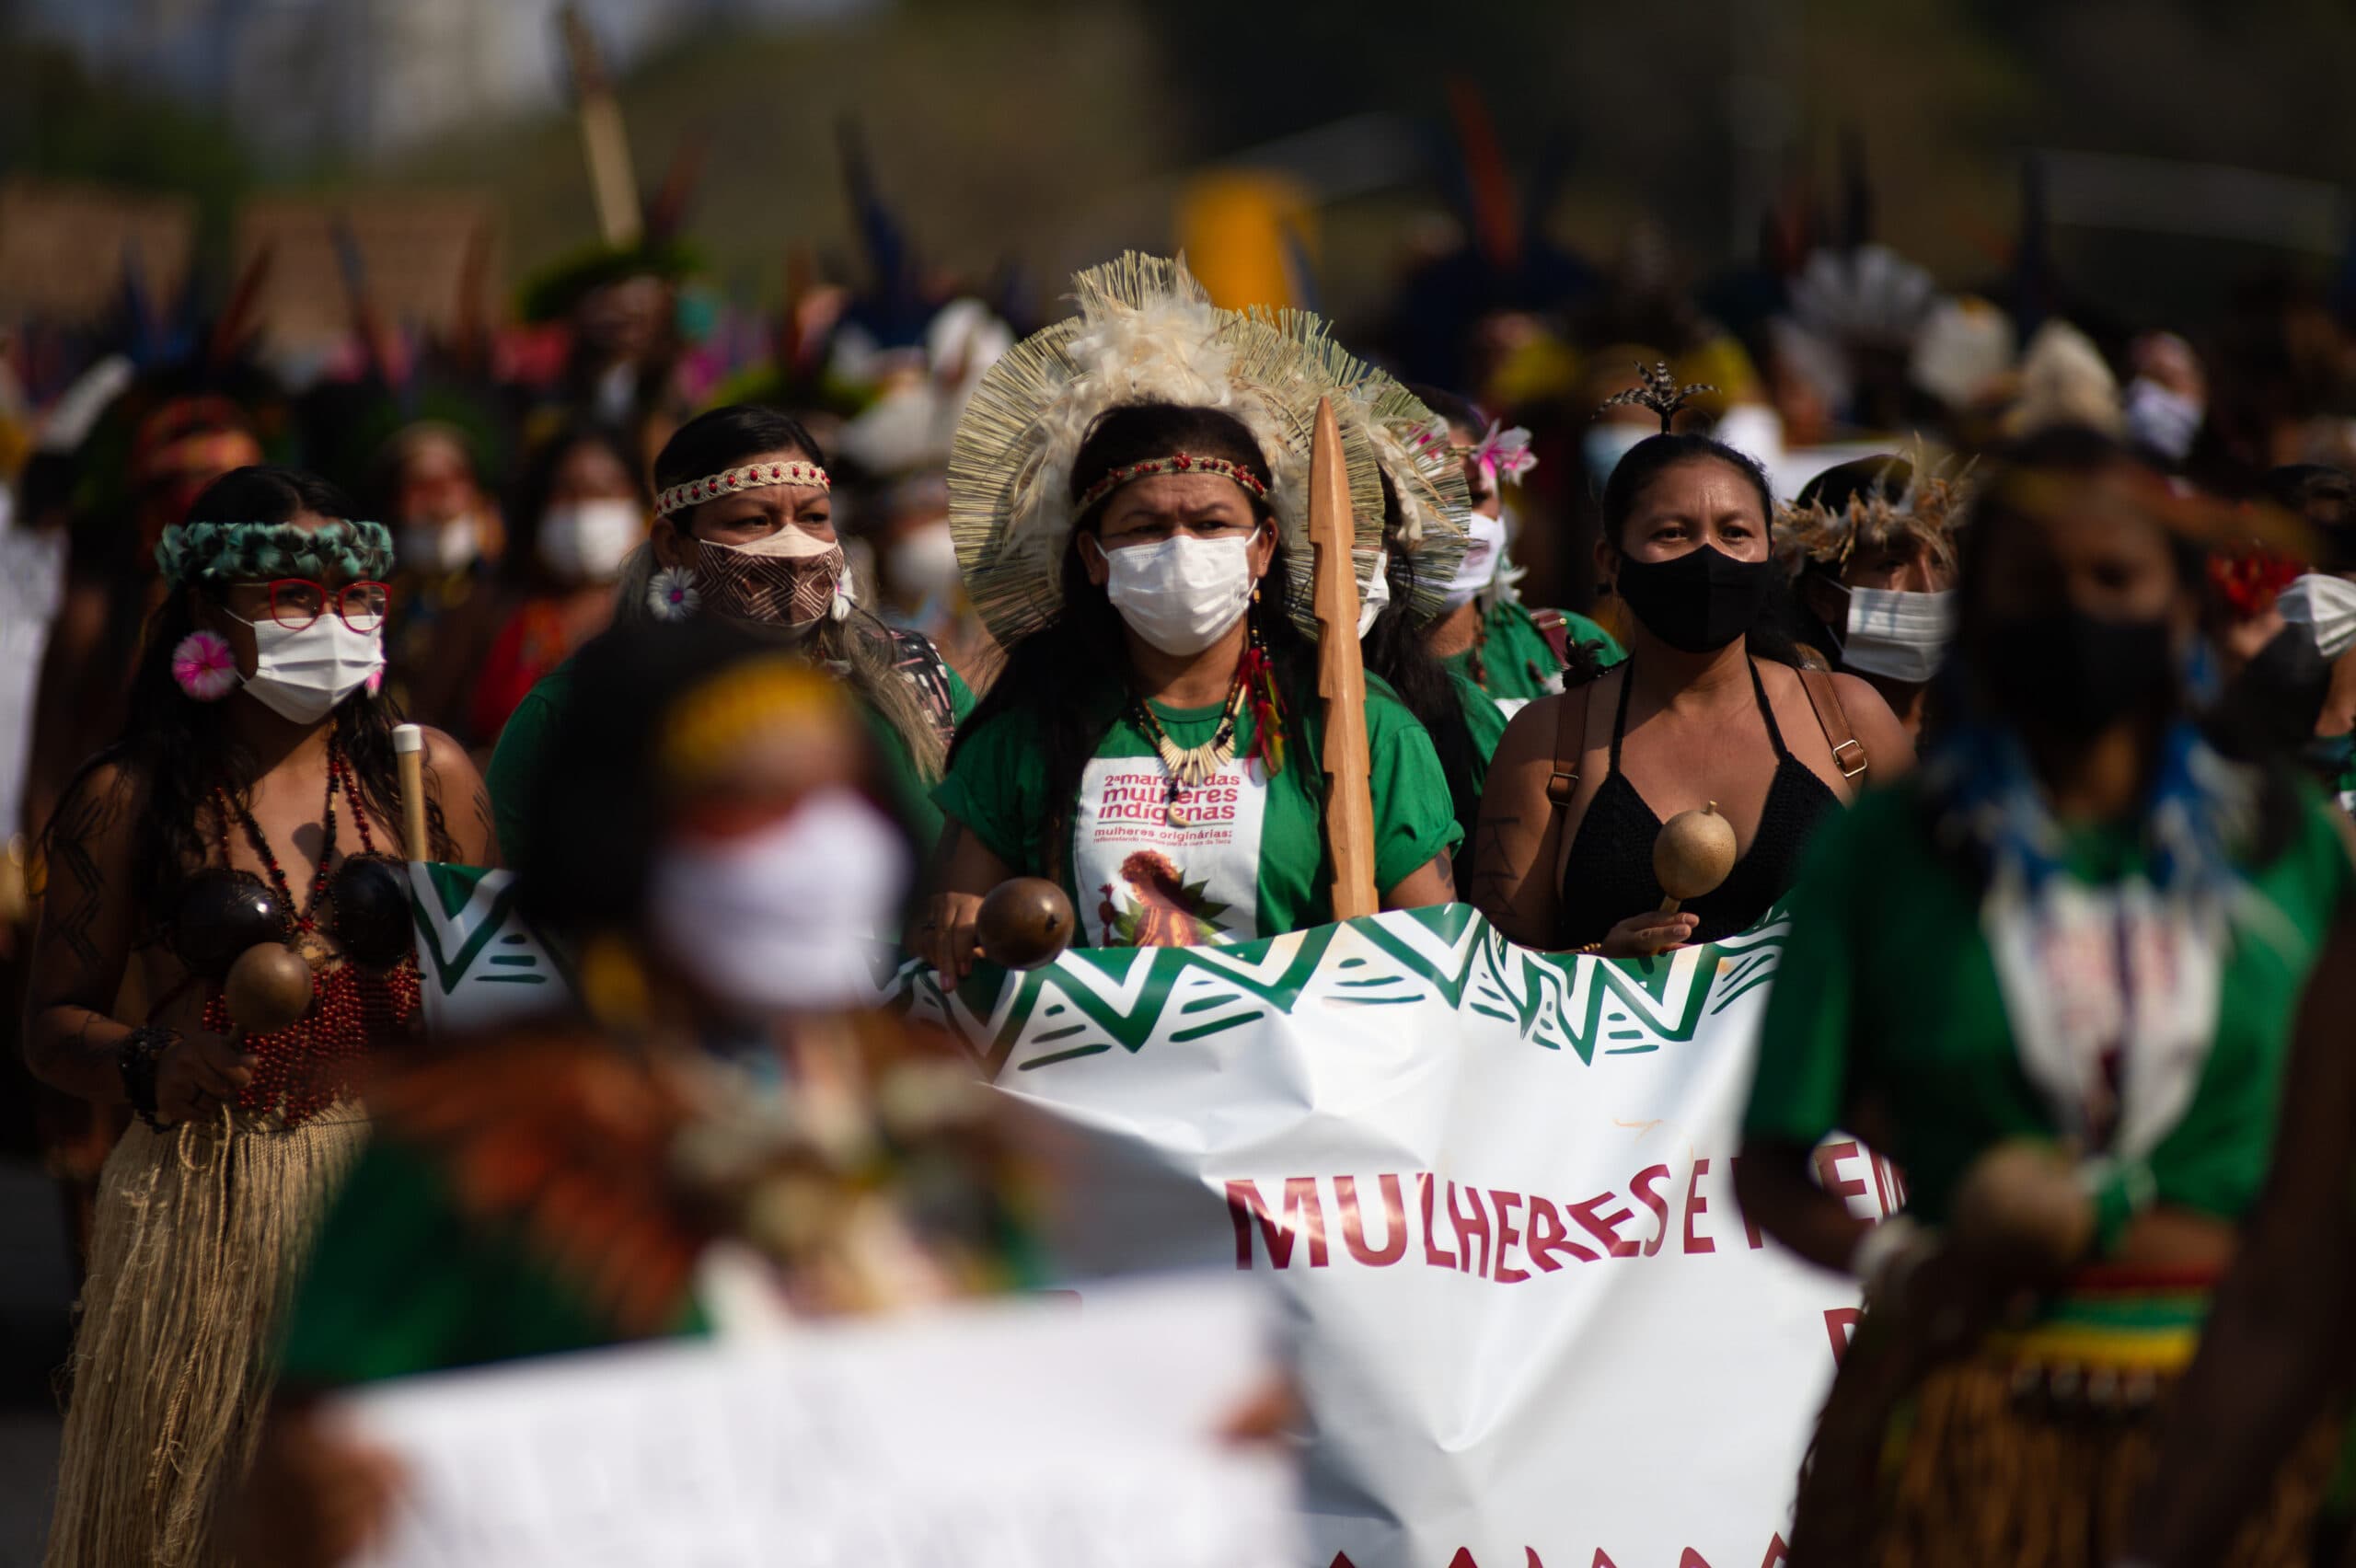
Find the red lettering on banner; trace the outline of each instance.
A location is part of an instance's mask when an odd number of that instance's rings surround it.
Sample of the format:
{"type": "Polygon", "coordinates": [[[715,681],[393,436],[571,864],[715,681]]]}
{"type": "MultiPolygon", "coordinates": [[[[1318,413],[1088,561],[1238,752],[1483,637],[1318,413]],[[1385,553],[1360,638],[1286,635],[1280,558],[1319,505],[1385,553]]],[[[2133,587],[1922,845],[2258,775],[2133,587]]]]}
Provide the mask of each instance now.
{"type": "Polygon", "coordinates": [[[1253,1181],[1230,1179],[1225,1186],[1235,1231],[1238,1269],[1248,1270],[1253,1263],[1253,1224],[1255,1217],[1273,1269],[1288,1268],[1296,1235],[1306,1233],[1310,1267],[1324,1267],[1330,1260],[1315,1177],[1298,1177],[1286,1180],[1281,1220],[1272,1215],[1253,1181]]]}
{"type": "Polygon", "coordinates": [[[1427,1171],[1418,1177],[1423,1224],[1423,1239],[1425,1257],[1427,1265],[1453,1269],[1459,1265],[1455,1253],[1440,1251],[1436,1246],[1434,1237],[1436,1177],[1427,1171]]]}
{"type": "Polygon", "coordinates": [[[1844,1355],[1862,1315],[1861,1309],[1854,1308],[1826,1309],[1824,1316],[1837,1368],[1844,1355]]]}
{"type": "Polygon", "coordinates": [[[1715,1240],[1708,1237],[1697,1237],[1693,1228],[1695,1216],[1707,1212],[1708,1201],[1697,1194],[1699,1178],[1710,1170],[1711,1161],[1707,1159],[1698,1159],[1690,1174],[1685,1205],[1682,1247],[1687,1254],[1715,1252],[1715,1240]]]}
{"type": "Polygon", "coordinates": [[[1461,1256],[1461,1270],[1478,1275],[1487,1273],[1491,1251],[1491,1229],[1489,1218],[1481,1202],[1479,1190],[1468,1184],[1463,1190],[1472,1210],[1469,1216],[1457,1209],[1457,1184],[1450,1181],[1447,1185],[1447,1206],[1461,1256]],[[1474,1263],[1471,1238],[1478,1237],[1481,1245],[1480,1262],[1474,1263]]]}
{"type": "MultiPolygon", "coordinates": [[[[1760,1250],[1763,1244],[1762,1233],[1745,1207],[1743,1211],[1743,1220],[1747,1241],[1750,1250],[1760,1250]]],[[[1735,1183],[1738,1196],[1740,1157],[1735,1157],[1729,1162],[1731,1177],[1735,1183]]]]}
{"type": "Polygon", "coordinates": [[[1602,1549],[1597,1548],[1589,1568],[1617,1568],[1616,1564],[1602,1549]]]}
{"type": "Polygon", "coordinates": [[[1590,1234],[1604,1244],[1608,1255],[1615,1258],[1635,1256],[1639,1250],[1637,1242],[1618,1235],[1617,1226],[1633,1217],[1633,1212],[1623,1205],[1608,1215],[1599,1216],[1595,1211],[1605,1205],[1618,1202],[1617,1193],[1608,1191],[1581,1203],[1567,1206],[1567,1212],[1590,1234]]]}
{"type": "Polygon", "coordinates": [[[1478,1568],[1477,1562],[1472,1556],[1468,1548],[1460,1548],[1449,1562],[1449,1568],[1478,1568]]]}
{"type": "Polygon", "coordinates": [[[1403,1255],[1407,1242],[1407,1222],[1399,1176],[1387,1174],[1377,1178],[1386,1215],[1386,1241],[1380,1251],[1367,1245],[1357,1196],[1356,1178],[1342,1175],[1334,1179],[1343,1238],[1351,1255],[1359,1262],[1372,1266],[1385,1266],[1397,1262],[1403,1255]]]}
{"type": "Polygon", "coordinates": [[[1772,1539],[1766,1554],[1760,1568],[1776,1568],[1777,1564],[1788,1562],[1789,1556],[1788,1546],[1779,1533],[1775,1533],[1772,1539]]]}
{"type": "Polygon", "coordinates": [[[1670,1174],[1667,1165],[1655,1165],[1643,1170],[1632,1181],[1632,1192],[1638,1200],[1653,1211],[1658,1223],[1656,1234],[1643,1248],[1643,1256],[1649,1257],[1656,1255],[1665,1241],[1669,1227],[1668,1205],[1657,1191],[1658,1182],[1670,1174]]]}
{"type": "Polygon", "coordinates": [[[1550,1254],[1565,1251],[1579,1262],[1599,1262],[1599,1255],[1580,1243],[1569,1239],[1554,1205],[1549,1199],[1534,1194],[1530,1197],[1530,1222],[1525,1244],[1528,1254],[1541,1270],[1552,1272],[1563,1266],[1550,1254]]]}
{"type": "Polygon", "coordinates": [[[1824,1191],[1844,1201],[1850,1197],[1865,1195],[1868,1189],[1863,1177],[1843,1178],[1839,1173],[1839,1165],[1843,1161],[1856,1158],[1860,1152],[1860,1146],[1853,1140],[1819,1146],[1814,1152],[1819,1184],[1824,1191]]]}
{"type": "Polygon", "coordinates": [[[1680,1560],[1679,1568],[1710,1568],[1709,1563],[1693,1548],[1685,1548],[1680,1560]]]}
{"type": "Polygon", "coordinates": [[[1528,1271],[1507,1264],[1507,1248],[1522,1238],[1513,1227],[1508,1212],[1521,1204],[1521,1194],[1496,1189],[1489,1189],[1496,1215],[1496,1231],[1494,1265],[1489,1277],[1499,1283],[1519,1283],[1531,1277],[1528,1271]]]}

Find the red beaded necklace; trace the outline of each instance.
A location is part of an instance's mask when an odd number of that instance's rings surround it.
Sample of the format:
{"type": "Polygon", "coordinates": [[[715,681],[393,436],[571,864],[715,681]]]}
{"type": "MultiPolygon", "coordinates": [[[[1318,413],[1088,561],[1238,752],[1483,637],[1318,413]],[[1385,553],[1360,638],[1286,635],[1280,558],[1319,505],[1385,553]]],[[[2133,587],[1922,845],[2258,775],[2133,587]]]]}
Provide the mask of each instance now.
{"type": "MultiPolygon", "coordinates": [[[[289,1125],[303,1121],[354,1090],[358,1064],[374,1043],[404,1028],[420,1005],[418,973],[410,958],[383,974],[370,974],[349,963],[326,967],[330,953],[318,928],[337,840],[336,796],[342,793],[364,853],[375,851],[358,790],[340,744],[330,739],[321,851],[307,901],[294,915],[295,948],[314,968],[313,1006],[301,1020],[271,1035],[245,1038],[244,1046],[256,1059],[255,1076],[236,1101],[242,1111],[278,1110],[289,1125]]],[[[284,908],[296,911],[287,877],[253,815],[219,790],[216,794],[224,863],[228,863],[231,821],[238,822],[284,908]]],[[[231,1027],[225,994],[215,991],[205,1008],[205,1027],[223,1033],[231,1027]]]]}

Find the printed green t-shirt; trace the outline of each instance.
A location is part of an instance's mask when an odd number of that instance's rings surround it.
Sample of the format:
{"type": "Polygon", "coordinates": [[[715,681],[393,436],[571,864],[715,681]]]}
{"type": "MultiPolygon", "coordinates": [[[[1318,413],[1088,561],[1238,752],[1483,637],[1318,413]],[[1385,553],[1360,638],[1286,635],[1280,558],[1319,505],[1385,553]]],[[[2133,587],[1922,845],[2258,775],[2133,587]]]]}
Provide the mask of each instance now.
{"type": "MultiPolygon", "coordinates": [[[[498,740],[486,775],[503,864],[520,866],[530,828],[528,820],[531,780],[571,696],[573,665],[568,661],[534,686],[511,715],[498,740]]],[[[929,848],[938,837],[941,823],[904,737],[878,712],[862,702],[859,709],[867,721],[883,760],[893,800],[920,849],[929,848]]],[[[954,718],[961,722],[974,707],[974,695],[955,671],[945,667],[954,718]]]]}
{"type": "MultiPolygon", "coordinates": [[[[1057,875],[1073,897],[1086,946],[1227,944],[1313,927],[1330,920],[1330,870],[1322,824],[1322,787],[1313,794],[1306,763],[1317,756],[1322,727],[1312,720],[1292,724],[1285,768],[1271,779],[1250,755],[1256,733],[1248,709],[1239,722],[1235,759],[1176,802],[1184,826],[1169,822],[1169,775],[1149,737],[1126,711],[1107,732],[1086,769],[1077,801],[1047,802],[1045,752],[1037,719],[1022,711],[1000,714],[963,736],[947,777],[932,797],[941,812],[964,824],[1018,875],[1057,875]],[[1066,824],[1066,841],[1051,871],[1044,836],[1050,817],[1066,824]]],[[[1369,679],[1367,706],[1378,889],[1389,889],[1461,841],[1445,778],[1428,735],[1381,682],[1369,679]]],[[[1156,705],[1152,710],[1173,744],[1183,748],[1208,742],[1218,729],[1220,708],[1173,709],[1156,705]]]]}
{"type": "Polygon", "coordinates": [[[1485,777],[1496,748],[1507,727],[1509,716],[1504,709],[1466,677],[1451,673],[1451,685],[1463,711],[1475,750],[1469,778],[1471,791],[1464,813],[1458,818],[1467,846],[1472,842],[1477,825],[1478,803],[1485,787],[1485,777]]]}
{"type": "MultiPolygon", "coordinates": [[[[1453,673],[1473,683],[1510,713],[1527,702],[1561,689],[1562,663],[1525,605],[1502,598],[1484,613],[1483,641],[1443,658],[1442,663],[1453,673]]],[[[1600,666],[1609,668],[1627,657],[1619,641],[1590,618],[1567,611],[1554,611],[1565,618],[1571,642],[1592,646],[1600,666]]]]}
{"type": "MultiPolygon", "coordinates": [[[[1789,903],[1791,921],[1764,1019],[1745,1129],[1757,1138],[1812,1145],[1870,1101],[1893,1140],[1883,1151],[1906,1171],[1910,1211],[1933,1223],[1945,1219],[1956,1183],[1977,1155],[2007,1136],[2056,1135],[2049,1106],[2020,1065],[1974,887],[1958,868],[1935,851],[1916,790],[1902,787],[1869,794],[1820,830],[1789,903]]],[[[2189,1106],[2148,1157],[2154,1200],[2231,1219],[2256,1198],[2272,1144],[2280,1076],[2297,1005],[2322,935],[2356,882],[2341,833],[2311,790],[2304,790],[2294,841],[2269,864],[2241,868],[2266,919],[2236,921],[2223,972],[2213,1044],[2189,1106]]],[[[2065,859],[2071,873],[2097,885],[2129,875],[2141,857],[2122,828],[2073,833],[2065,859]]],[[[2122,1195],[2097,1196],[2105,1236],[2115,1236],[2126,1216],[2122,1195]]]]}

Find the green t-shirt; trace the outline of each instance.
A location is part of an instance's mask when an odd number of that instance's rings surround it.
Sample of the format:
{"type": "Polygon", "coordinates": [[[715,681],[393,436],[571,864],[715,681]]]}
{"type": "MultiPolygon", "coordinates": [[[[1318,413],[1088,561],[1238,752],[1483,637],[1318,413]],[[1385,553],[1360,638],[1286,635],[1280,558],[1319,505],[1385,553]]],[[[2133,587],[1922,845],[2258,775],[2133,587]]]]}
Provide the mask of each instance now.
{"type": "MultiPolygon", "coordinates": [[[[441,1159],[381,1135],[369,1147],[329,1212],[289,1316],[281,1357],[281,1376],[294,1386],[324,1389],[431,1371],[609,1345],[626,1337],[616,1323],[545,1264],[541,1251],[515,1227],[485,1228],[459,1209],[441,1159]]],[[[680,1301],[674,1332],[702,1332],[706,1322],[691,1297],[680,1301]]]]}
{"type": "Polygon", "coordinates": [[[1507,710],[1463,675],[1451,673],[1451,685],[1463,711],[1475,752],[1469,776],[1470,796],[1464,811],[1458,818],[1467,846],[1474,842],[1480,797],[1484,791],[1486,772],[1510,720],[1507,710]]]}
{"type": "MultiPolygon", "coordinates": [[[[572,665],[569,660],[533,686],[514,710],[499,736],[486,776],[503,862],[510,867],[521,864],[529,825],[527,821],[531,779],[572,691],[572,665]]],[[[878,713],[862,702],[860,706],[883,757],[894,801],[920,849],[929,848],[939,836],[941,817],[930,801],[906,739],[878,713]]],[[[955,671],[945,666],[953,716],[961,723],[975,705],[974,695],[955,671]]]]}
{"type": "MultiPolygon", "coordinates": [[[[1111,726],[1085,771],[1077,801],[1048,802],[1044,744],[1037,720],[1022,711],[998,715],[963,735],[948,776],[932,797],[942,812],[961,823],[1017,875],[1057,875],[1072,895],[1087,946],[1222,945],[1313,927],[1330,921],[1330,869],[1322,825],[1322,787],[1312,794],[1305,762],[1317,756],[1321,727],[1313,719],[1292,726],[1285,767],[1271,779],[1250,755],[1255,734],[1248,706],[1239,723],[1234,759],[1177,802],[1184,826],[1169,822],[1168,774],[1151,742],[1126,712],[1111,726]],[[1051,869],[1044,837],[1050,817],[1067,824],[1067,840],[1051,869]]],[[[1459,843],[1461,833],[1428,734],[1379,680],[1369,680],[1366,708],[1378,889],[1387,890],[1459,843]]],[[[1219,725],[1219,707],[1173,710],[1156,704],[1153,711],[1172,743],[1183,748],[1209,742],[1219,725]]]]}
{"type": "MultiPolygon", "coordinates": [[[[2054,1135],[2049,1105],[2019,1064],[1976,892],[1960,870],[1935,851],[1914,789],[1873,792],[1820,830],[1790,902],[1791,925],[1766,1011],[1745,1128],[1754,1138],[1812,1145],[1870,1102],[1892,1142],[1883,1151],[1906,1170],[1910,1211],[1934,1223],[1946,1217],[1955,1185],[1976,1156],[2006,1136],[2054,1135]]],[[[2305,790],[2294,841],[2268,865],[2243,868],[2251,892],[2282,916],[2259,933],[2239,923],[2223,967],[2214,1043],[2188,1108],[2147,1159],[2155,1200],[2230,1219],[2256,1198],[2273,1136],[2279,1080],[2292,1020],[2322,934],[2351,890],[2350,857],[2325,806],[2305,790]]],[[[2136,861],[2132,841],[2116,829],[2073,834],[2066,860],[2072,873],[2093,883],[2117,880],[2136,861]]],[[[2104,1237],[2114,1239],[2128,1215],[2124,1192],[2097,1194],[2104,1237]]]]}
{"type": "MultiPolygon", "coordinates": [[[[1561,689],[1562,663],[1526,607],[1514,601],[1499,599],[1483,616],[1484,636],[1479,642],[1441,660],[1449,670],[1482,688],[1509,714],[1526,703],[1561,689]]],[[[1600,666],[1607,668],[1624,660],[1625,652],[1616,639],[1591,619],[1571,612],[1555,611],[1565,621],[1570,642],[1592,646],[1600,666]]]]}

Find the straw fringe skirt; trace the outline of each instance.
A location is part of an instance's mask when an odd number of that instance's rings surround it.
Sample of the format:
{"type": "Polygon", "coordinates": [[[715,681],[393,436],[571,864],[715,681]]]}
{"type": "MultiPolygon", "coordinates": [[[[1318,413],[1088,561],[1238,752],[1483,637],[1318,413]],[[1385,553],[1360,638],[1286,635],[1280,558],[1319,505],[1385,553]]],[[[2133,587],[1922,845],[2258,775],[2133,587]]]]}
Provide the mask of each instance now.
{"type": "Polygon", "coordinates": [[[272,1378],[271,1361],[284,1309],[329,1197],[354,1163],[367,1136],[365,1114],[355,1103],[341,1102],[293,1128],[247,1116],[157,1131],[133,1124],[104,1168],[87,1280],[80,1304],[58,1489],[46,1560],[49,1568],[214,1568],[230,1562],[218,1521],[223,1502],[250,1464],[272,1378]]]}

